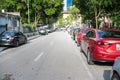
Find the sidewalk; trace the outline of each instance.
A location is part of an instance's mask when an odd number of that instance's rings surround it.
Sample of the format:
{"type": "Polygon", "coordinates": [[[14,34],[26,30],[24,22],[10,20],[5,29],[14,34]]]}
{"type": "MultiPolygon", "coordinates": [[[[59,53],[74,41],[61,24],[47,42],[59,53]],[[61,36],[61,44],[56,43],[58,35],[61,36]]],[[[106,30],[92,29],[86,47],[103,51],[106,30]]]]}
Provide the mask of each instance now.
{"type": "Polygon", "coordinates": [[[41,36],[39,34],[34,36],[28,37],[27,38],[28,41],[39,37],[41,36]]]}
{"type": "MultiPolygon", "coordinates": [[[[40,35],[34,35],[36,36],[27,37],[27,39],[28,41],[36,38],[40,37],[40,35]]],[[[0,52],[8,48],[9,47],[0,47],[0,52]]]]}

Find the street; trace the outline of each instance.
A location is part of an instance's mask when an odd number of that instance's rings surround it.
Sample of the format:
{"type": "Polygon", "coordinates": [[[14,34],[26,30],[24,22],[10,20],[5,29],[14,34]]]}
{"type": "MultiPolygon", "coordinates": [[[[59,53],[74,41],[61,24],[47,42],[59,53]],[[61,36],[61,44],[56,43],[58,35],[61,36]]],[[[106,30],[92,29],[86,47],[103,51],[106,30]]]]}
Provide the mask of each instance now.
{"type": "Polygon", "coordinates": [[[35,39],[30,40],[27,44],[16,47],[9,48],[1,52],[0,53],[0,80],[1,80],[4,78],[4,74],[12,74],[12,76],[10,76],[16,80],[110,80],[110,71],[112,68],[112,64],[106,63],[98,63],[94,65],[88,65],[86,59],[86,58],[82,52],[81,53],[79,47],[77,47],[76,43],[71,39],[70,35],[66,32],[60,31],[56,31],[56,32],[48,34],[48,35],[41,36],[35,39]]]}

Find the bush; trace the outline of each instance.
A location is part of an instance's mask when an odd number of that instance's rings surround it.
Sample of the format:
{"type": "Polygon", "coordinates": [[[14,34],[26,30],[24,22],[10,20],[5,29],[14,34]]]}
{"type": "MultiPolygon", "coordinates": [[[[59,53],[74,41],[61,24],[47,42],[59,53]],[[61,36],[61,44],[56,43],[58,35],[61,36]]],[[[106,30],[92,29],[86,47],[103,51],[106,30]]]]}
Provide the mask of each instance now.
{"type": "Polygon", "coordinates": [[[35,31],[35,27],[34,24],[25,24],[27,23],[23,24],[24,32],[34,32],[35,31]]]}

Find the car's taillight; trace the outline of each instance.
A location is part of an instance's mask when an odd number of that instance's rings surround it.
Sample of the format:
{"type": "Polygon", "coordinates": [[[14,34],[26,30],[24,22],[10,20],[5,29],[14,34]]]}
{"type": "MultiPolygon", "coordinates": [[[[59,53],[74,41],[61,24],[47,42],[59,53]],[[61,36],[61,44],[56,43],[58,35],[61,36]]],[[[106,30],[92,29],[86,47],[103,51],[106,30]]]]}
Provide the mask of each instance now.
{"type": "Polygon", "coordinates": [[[95,43],[97,43],[97,45],[110,45],[110,43],[106,42],[99,41],[95,43]]]}

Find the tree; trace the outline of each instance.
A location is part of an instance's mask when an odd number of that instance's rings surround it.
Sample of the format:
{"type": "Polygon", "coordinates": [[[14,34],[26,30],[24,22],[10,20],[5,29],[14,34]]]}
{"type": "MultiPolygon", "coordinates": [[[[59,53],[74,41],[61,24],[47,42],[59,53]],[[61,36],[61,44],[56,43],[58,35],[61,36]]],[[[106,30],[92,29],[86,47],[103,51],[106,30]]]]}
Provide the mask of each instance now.
{"type": "Polygon", "coordinates": [[[68,8],[68,13],[71,15],[69,16],[73,16],[73,20],[76,20],[78,15],[80,11],[74,4],[73,6],[72,6],[68,8]]]}
{"type": "Polygon", "coordinates": [[[0,3],[0,12],[3,8],[4,10],[5,5],[3,4],[5,4],[5,0],[1,0],[0,3]]]}
{"type": "Polygon", "coordinates": [[[68,8],[68,10],[69,15],[66,19],[67,23],[67,25],[71,25],[72,22],[77,20],[78,16],[80,12],[80,10],[74,5],[68,8]]]}
{"type": "Polygon", "coordinates": [[[46,24],[50,22],[52,23],[51,20],[55,21],[54,18],[54,16],[56,20],[57,18],[61,13],[63,6],[63,0],[9,0],[5,0],[5,4],[4,2],[5,7],[8,12],[20,12],[22,19],[22,20],[25,24],[27,22],[28,14],[30,15],[30,18],[31,22],[41,22],[46,24]],[[28,4],[29,6],[29,13],[28,12],[28,4]],[[29,1],[29,5],[28,3],[28,2],[29,1]]]}
{"type": "Polygon", "coordinates": [[[120,0],[111,0],[111,4],[107,4],[109,5],[105,7],[107,16],[109,16],[111,18],[114,25],[113,26],[119,29],[120,29],[120,21],[119,23],[120,19],[120,0]]]}
{"type": "Polygon", "coordinates": [[[98,27],[98,18],[102,16],[106,16],[109,12],[109,15],[110,13],[109,9],[110,11],[110,7],[112,7],[112,10],[111,11],[114,12],[113,10],[116,9],[112,6],[116,4],[113,3],[117,3],[118,5],[117,1],[119,0],[116,1],[112,0],[73,0],[73,2],[76,6],[77,5],[78,8],[80,9],[81,13],[86,20],[93,20],[91,21],[96,23],[94,24],[97,29],[98,27]],[[94,20],[93,18],[94,16],[94,20]]]}

